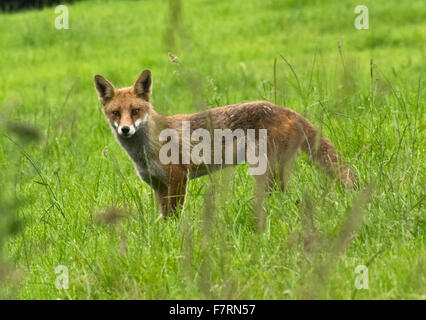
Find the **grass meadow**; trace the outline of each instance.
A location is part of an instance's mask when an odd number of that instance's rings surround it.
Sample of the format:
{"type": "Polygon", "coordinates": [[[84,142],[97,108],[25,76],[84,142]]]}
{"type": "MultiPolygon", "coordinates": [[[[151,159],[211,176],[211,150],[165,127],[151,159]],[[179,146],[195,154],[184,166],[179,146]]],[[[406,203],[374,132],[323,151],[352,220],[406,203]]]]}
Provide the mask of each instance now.
{"type": "Polygon", "coordinates": [[[425,134],[424,97],[426,10],[423,1],[372,0],[358,1],[289,0],[285,1],[218,1],[190,0],[184,1],[82,1],[69,5],[69,30],[56,30],[54,7],[10,14],[0,13],[0,281],[0,297],[18,299],[426,299],[425,177],[425,134]],[[177,218],[161,219],[150,187],[139,180],[128,157],[115,140],[105,120],[93,85],[93,76],[100,73],[119,87],[130,86],[144,68],[153,73],[153,106],[162,114],[190,113],[222,105],[265,99],[303,114],[324,133],[358,173],[361,190],[347,191],[309,162],[303,153],[293,165],[285,194],[275,189],[266,194],[262,210],[253,205],[255,184],[244,165],[190,181],[185,205],[177,218]],[[354,8],[361,3],[369,8],[369,30],[356,30],[354,8]],[[168,55],[169,51],[179,59],[173,63],[168,55]],[[363,289],[356,289],[360,279],[363,289]]]}

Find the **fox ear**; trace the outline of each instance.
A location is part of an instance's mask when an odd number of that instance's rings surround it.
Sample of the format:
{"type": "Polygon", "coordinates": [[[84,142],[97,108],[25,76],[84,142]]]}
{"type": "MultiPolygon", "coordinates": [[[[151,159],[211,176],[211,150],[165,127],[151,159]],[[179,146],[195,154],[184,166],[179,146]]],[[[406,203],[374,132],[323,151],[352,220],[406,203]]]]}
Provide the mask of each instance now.
{"type": "Polygon", "coordinates": [[[98,95],[99,99],[103,105],[113,98],[115,93],[115,89],[113,85],[101,75],[97,75],[94,77],[95,87],[96,88],[98,95]]]}
{"type": "Polygon", "coordinates": [[[145,99],[149,102],[152,92],[152,78],[150,70],[144,70],[133,85],[134,91],[137,96],[145,99]]]}

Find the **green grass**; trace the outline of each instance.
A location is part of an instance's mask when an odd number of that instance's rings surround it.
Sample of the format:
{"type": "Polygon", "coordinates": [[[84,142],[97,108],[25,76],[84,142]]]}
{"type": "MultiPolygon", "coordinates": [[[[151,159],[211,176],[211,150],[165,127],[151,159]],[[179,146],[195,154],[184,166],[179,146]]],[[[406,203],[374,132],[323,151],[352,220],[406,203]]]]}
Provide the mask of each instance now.
{"type": "Polygon", "coordinates": [[[424,88],[426,22],[424,1],[366,0],[370,13],[370,30],[355,30],[354,25],[356,1],[183,1],[181,20],[170,15],[168,1],[85,1],[69,6],[70,30],[56,30],[54,8],[0,15],[0,84],[1,122],[0,148],[1,194],[0,239],[4,244],[0,293],[5,297],[28,299],[198,299],[202,298],[245,299],[426,299],[426,256],[424,194],[425,179],[424,88]],[[291,108],[303,114],[331,139],[338,150],[359,173],[361,191],[346,191],[314,167],[301,155],[294,166],[286,194],[273,190],[265,201],[266,225],[264,233],[258,233],[252,209],[254,182],[244,166],[214,174],[213,190],[208,176],[191,181],[181,218],[163,221],[155,207],[151,189],[138,179],[130,161],[114,139],[104,119],[93,84],[93,74],[102,74],[119,87],[130,86],[144,68],[150,68],[154,76],[153,105],[163,114],[187,113],[206,108],[245,101],[265,99],[291,108]],[[41,137],[38,142],[26,142],[6,126],[11,120],[39,128],[41,137]],[[357,290],[354,285],[357,265],[369,265],[369,290],[357,290]],[[99,222],[99,216],[109,208],[119,208],[127,216],[113,225],[99,222]],[[69,269],[69,290],[57,290],[55,269],[60,264],[69,269]],[[171,64],[167,55],[169,51],[179,57],[180,65],[171,64]],[[299,83],[293,73],[280,54],[292,65],[299,83]]]}

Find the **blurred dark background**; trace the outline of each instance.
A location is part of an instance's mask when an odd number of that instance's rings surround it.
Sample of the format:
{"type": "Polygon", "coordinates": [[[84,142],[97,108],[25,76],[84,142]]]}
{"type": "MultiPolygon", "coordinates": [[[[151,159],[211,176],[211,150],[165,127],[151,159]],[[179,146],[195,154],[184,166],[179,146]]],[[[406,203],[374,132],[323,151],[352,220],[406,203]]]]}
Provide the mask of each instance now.
{"type": "Polygon", "coordinates": [[[4,12],[15,12],[20,10],[29,9],[41,9],[45,7],[56,5],[69,3],[73,3],[80,0],[0,0],[0,10],[4,12]]]}

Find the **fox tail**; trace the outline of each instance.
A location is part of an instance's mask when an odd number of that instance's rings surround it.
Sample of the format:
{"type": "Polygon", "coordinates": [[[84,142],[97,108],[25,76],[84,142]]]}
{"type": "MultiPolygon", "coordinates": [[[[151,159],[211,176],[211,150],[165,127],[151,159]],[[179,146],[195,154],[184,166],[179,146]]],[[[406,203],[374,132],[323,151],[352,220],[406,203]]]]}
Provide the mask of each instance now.
{"type": "Polygon", "coordinates": [[[359,185],[357,177],[353,171],[337,154],[334,146],[330,140],[321,134],[321,132],[317,129],[308,121],[303,118],[301,120],[304,137],[301,148],[308,156],[311,160],[322,168],[331,176],[337,178],[347,189],[358,189],[359,185]]]}

